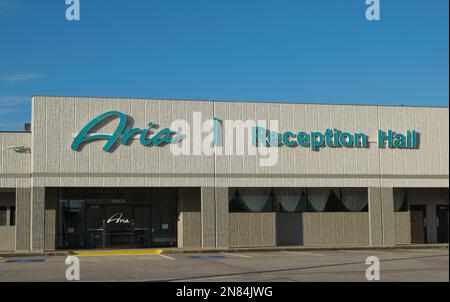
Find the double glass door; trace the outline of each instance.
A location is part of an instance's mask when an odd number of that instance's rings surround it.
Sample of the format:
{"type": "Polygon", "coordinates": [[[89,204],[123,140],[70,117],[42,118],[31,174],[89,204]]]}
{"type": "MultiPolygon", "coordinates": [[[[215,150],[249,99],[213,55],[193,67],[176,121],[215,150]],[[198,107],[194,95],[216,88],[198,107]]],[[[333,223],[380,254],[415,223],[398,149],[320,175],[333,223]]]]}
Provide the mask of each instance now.
{"type": "Polygon", "coordinates": [[[171,246],[175,246],[177,234],[176,229],[177,214],[176,201],[176,190],[172,188],[140,189],[119,189],[115,190],[109,189],[61,189],[60,200],[58,236],[58,248],[141,248],[171,246]]]}
{"type": "Polygon", "coordinates": [[[94,205],[90,205],[87,211],[87,242],[89,248],[97,248],[101,247],[108,248],[143,248],[151,246],[151,206],[145,206],[109,205],[104,206],[94,205]]]}

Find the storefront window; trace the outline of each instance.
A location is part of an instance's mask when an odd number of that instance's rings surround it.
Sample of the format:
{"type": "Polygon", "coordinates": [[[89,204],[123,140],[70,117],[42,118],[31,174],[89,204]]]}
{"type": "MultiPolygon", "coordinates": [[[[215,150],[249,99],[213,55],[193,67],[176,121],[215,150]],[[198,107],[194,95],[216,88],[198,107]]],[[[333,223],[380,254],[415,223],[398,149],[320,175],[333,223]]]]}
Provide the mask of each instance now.
{"type": "Polygon", "coordinates": [[[7,207],[3,206],[0,206],[0,226],[6,226],[7,224],[7,207]]]}
{"type": "Polygon", "coordinates": [[[241,188],[230,190],[230,195],[229,212],[271,212],[274,210],[273,201],[273,196],[271,188],[241,188]]]}
{"type": "Polygon", "coordinates": [[[406,190],[405,188],[395,188],[393,189],[394,207],[394,211],[397,212],[408,211],[408,206],[406,190]]]}
{"type": "Polygon", "coordinates": [[[353,212],[368,212],[368,193],[366,188],[341,188],[341,199],[343,204],[348,211],[353,212]]]}
{"type": "Polygon", "coordinates": [[[15,213],[16,208],[15,206],[11,206],[10,209],[10,226],[15,226],[15,213]]]}
{"type": "Polygon", "coordinates": [[[279,212],[308,212],[308,203],[306,193],[306,189],[302,188],[275,188],[274,191],[274,196],[275,200],[279,205],[279,212]]]}
{"type": "Polygon", "coordinates": [[[368,212],[368,196],[366,188],[268,188],[235,188],[230,190],[229,211],[232,212],[368,212]]]}
{"type": "Polygon", "coordinates": [[[324,211],[328,201],[331,189],[327,188],[308,188],[307,191],[307,195],[310,206],[309,209],[312,212],[322,212],[324,211]]]}
{"type": "Polygon", "coordinates": [[[0,226],[15,226],[15,193],[13,192],[0,192],[0,226]]]}
{"type": "Polygon", "coordinates": [[[176,202],[176,189],[170,188],[165,189],[151,188],[82,188],[78,189],[60,189],[59,223],[58,230],[58,248],[145,248],[155,246],[176,246],[176,217],[177,213],[176,202]]]}

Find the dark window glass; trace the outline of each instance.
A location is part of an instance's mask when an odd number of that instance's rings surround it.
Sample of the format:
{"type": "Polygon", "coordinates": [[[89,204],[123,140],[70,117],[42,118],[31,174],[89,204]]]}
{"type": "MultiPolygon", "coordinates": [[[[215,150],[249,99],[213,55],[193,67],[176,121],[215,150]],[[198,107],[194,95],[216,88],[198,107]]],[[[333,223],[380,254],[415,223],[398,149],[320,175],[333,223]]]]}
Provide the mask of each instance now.
{"type": "Polygon", "coordinates": [[[248,210],[243,201],[238,190],[233,190],[235,191],[231,193],[231,196],[229,204],[229,211],[232,212],[247,212],[248,210]]]}
{"type": "Polygon", "coordinates": [[[11,206],[13,207],[10,207],[10,226],[15,226],[15,206],[11,206]]]}
{"type": "Polygon", "coordinates": [[[394,206],[394,210],[395,212],[399,212],[408,211],[408,205],[407,198],[406,189],[402,188],[394,188],[393,191],[394,206]]]}
{"type": "Polygon", "coordinates": [[[340,198],[336,193],[335,190],[331,190],[330,194],[328,197],[328,199],[325,207],[324,212],[348,212],[348,210],[344,205],[340,198]]]}
{"type": "Polygon", "coordinates": [[[0,226],[6,226],[7,220],[6,221],[7,215],[7,207],[3,206],[1,206],[0,209],[0,226]]]}
{"type": "MultiPolygon", "coordinates": [[[[176,189],[170,188],[153,188],[151,195],[151,209],[147,209],[149,214],[151,210],[152,239],[152,244],[155,246],[175,246],[177,241],[177,199],[176,189]]],[[[144,225],[144,229],[149,226],[144,225]]]]}

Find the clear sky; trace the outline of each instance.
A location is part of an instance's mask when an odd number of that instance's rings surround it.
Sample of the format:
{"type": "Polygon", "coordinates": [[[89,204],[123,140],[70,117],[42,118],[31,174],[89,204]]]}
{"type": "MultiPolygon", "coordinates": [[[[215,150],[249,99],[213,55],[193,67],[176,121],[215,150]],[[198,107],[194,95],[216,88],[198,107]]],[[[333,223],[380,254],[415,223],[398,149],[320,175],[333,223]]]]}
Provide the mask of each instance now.
{"type": "Polygon", "coordinates": [[[449,106],[449,31],[449,0],[381,0],[381,20],[369,22],[365,18],[365,0],[90,0],[81,0],[81,21],[68,22],[65,17],[65,0],[0,0],[0,130],[21,130],[23,123],[30,120],[30,100],[32,95],[90,96],[268,101],[424,105],[449,106]]]}

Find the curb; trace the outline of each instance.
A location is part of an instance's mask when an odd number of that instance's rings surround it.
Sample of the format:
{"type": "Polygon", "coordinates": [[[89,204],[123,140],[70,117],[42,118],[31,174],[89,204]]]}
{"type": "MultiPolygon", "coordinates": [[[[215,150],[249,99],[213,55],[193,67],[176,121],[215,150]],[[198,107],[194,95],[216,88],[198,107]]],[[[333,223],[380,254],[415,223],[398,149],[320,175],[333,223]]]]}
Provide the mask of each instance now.
{"type": "Polygon", "coordinates": [[[120,250],[98,251],[75,251],[71,253],[71,255],[80,256],[98,256],[117,255],[115,256],[124,255],[151,255],[160,254],[164,251],[160,249],[155,249],[157,250],[120,250]]]}
{"type": "Polygon", "coordinates": [[[213,249],[167,249],[163,250],[162,254],[177,254],[200,253],[207,253],[230,252],[238,252],[242,253],[249,252],[265,252],[288,251],[325,251],[348,250],[382,250],[405,249],[448,249],[448,244],[442,244],[440,245],[408,245],[400,246],[373,246],[369,247],[365,246],[341,247],[303,247],[299,246],[291,247],[271,247],[235,248],[213,249]]]}
{"type": "Polygon", "coordinates": [[[51,251],[35,253],[23,253],[25,252],[17,253],[12,252],[8,253],[0,253],[0,258],[19,257],[33,257],[56,256],[68,256],[72,255],[81,256],[132,255],[166,254],[178,254],[201,253],[209,253],[232,252],[236,253],[255,252],[297,251],[325,251],[348,250],[382,250],[405,249],[448,249],[450,244],[428,244],[426,245],[409,245],[387,246],[361,246],[341,247],[337,246],[319,247],[305,247],[301,246],[283,247],[260,247],[238,248],[223,248],[213,249],[209,248],[205,249],[198,248],[188,249],[176,248],[170,249],[155,249],[121,250],[109,250],[105,251],[97,250],[51,251]]]}

